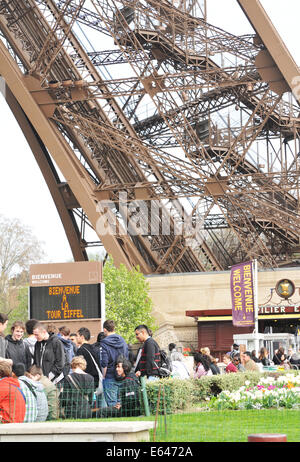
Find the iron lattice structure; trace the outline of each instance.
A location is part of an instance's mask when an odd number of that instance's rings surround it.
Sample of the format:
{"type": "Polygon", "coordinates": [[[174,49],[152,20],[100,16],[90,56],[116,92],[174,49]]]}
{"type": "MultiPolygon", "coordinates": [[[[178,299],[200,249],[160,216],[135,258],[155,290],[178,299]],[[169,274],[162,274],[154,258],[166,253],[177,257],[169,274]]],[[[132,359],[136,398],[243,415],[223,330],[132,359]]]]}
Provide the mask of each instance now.
{"type": "MultiPolygon", "coordinates": [[[[299,242],[299,133],[300,125],[298,101],[293,97],[289,78],[282,71],[280,62],[276,62],[268,45],[270,37],[262,32],[271,22],[260,12],[250,10],[260,6],[258,0],[239,0],[254,29],[253,35],[236,36],[207,22],[206,0],[1,0],[0,5],[0,72],[6,83],[6,98],[28,141],[49,187],[64,226],[75,260],[87,260],[87,246],[101,242],[117,264],[123,263],[129,267],[139,265],[144,274],[224,270],[238,262],[256,258],[262,267],[276,267],[294,262],[299,242]],[[92,228],[98,236],[95,242],[86,242],[85,226],[92,228]],[[256,14],[257,24],[250,19],[256,14]]],[[[286,50],[285,58],[294,65],[286,50]]]]}

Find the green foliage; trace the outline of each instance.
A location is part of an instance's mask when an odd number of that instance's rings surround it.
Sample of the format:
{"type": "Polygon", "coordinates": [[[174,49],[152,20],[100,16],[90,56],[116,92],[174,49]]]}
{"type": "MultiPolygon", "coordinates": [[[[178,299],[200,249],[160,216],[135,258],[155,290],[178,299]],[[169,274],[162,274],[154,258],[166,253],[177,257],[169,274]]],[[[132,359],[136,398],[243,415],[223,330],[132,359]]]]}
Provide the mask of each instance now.
{"type": "MultiPolygon", "coordinates": [[[[161,385],[160,397],[159,414],[167,414],[174,413],[200,406],[201,409],[206,408],[209,401],[223,391],[227,390],[232,392],[237,390],[244,385],[247,380],[250,387],[256,386],[259,382],[262,376],[269,376],[269,373],[249,372],[238,372],[240,373],[222,374],[203,377],[200,379],[192,379],[183,380],[170,378],[147,382],[146,385],[148,399],[151,414],[155,415],[157,408],[157,404],[160,385],[161,385]],[[163,400],[163,393],[165,397],[163,400]]],[[[288,372],[282,372],[282,375],[286,375],[288,372]]]]}
{"type": "MultiPolygon", "coordinates": [[[[10,334],[10,328],[12,324],[16,321],[22,321],[25,323],[28,319],[28,287],[22,287],[18,289],[18,293],[16,299],[16,307],[11,312],[9,315],[9,318],[7,330],[10,334]]],[[[25,335],[26,337],[26,332],[25,335]]]]}
{"type": "Polygon", "coordinates": [[[157,411],[158,397],[159,399],[159,414],[165,413],[170,414],[186,408],[189,400],[195,401],[195,397],[194,379],[184,380],[173,378],[165,378],[159,380],[147,382],[146,385],[148,401],[149,403],[150,413],[154,415],[157,411]]]}
{"type": "Polygon", "coordinates": [[[127,343],[131,343],[135,342],[135,335],[134,330],[137,325],[142,324],[146,324],[154,332],[157,327],[154,318],[151,313],[152,311],[152,301],[148,295],[149,289],[148,283],[143,275],[138,268],[129,271],[122,263],[119,268],[115,267],[110,257],[105,264],[103,270],[103,279],[105,284],[106,298],[106,319],[113,319],[117,324],[117,330],[118,334],[122,335],[127,343]]]}
{"type": "Polygon", "coordinates": [[[245,381],[249,381],[252,386],[257,385],[261,377],[261,373],[257,372],[240,372],[238,373],[222,374],[210,376],[205,376],[200,379],[194,379],[195,393],[196,397],[200,400],[206,399],[207,397],[216,396],[222,391],[226,390],[230,391],[234,391],[238,389],[245,384],[245,381]]]}

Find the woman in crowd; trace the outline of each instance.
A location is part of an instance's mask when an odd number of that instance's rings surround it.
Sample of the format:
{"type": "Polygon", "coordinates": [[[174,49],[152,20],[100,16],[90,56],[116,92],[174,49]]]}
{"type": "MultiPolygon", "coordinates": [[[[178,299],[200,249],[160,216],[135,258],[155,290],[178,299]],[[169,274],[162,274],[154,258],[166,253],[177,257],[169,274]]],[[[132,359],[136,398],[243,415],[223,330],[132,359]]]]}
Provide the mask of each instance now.
{"type": "Polygon", "coordinates": [[[85,372],[86,366],[86,361],[83,356],[75,356],[71,362],[71,373],[67,376],[59,383],[60,389],[60,393],[59,398],[60,402],[60,406],[63,410],[63,416],[66,418],[88,418],[92,417],[91,409],[93,404],[94,390],[94,380],[92,376],[85,372]]]}
{"type": "Polygon", "coordinates": [[[186,379],[190,377],[189,371],[188,370],[184,362],[184,357],[180,352],[174,351],[172,353],[172,358],[173,358],[171,362],[172,366],[172,371],[171,375],[173,378],[186,379]]]}
{"type": "Polygon", "coordinates": [[[286,356],[284,352],[284,348],[283,347],[279,347],[277,351],[275,351],[275,353],[273,357],[273,361],[275,365],[279,365],[283,364],[286,359],[286,356]]]}
{"type": "Polygon", "coordinates": [[[200,351],[207,360],[209,364],[213,375],[216,375],[221,373],[219,368],[217,365],[217,359],[211,356],[210,351],[211,350],[207,347],[203,347],[200,351]]]}
{"type": "Polygon", "coordinates": [[[267,349],[268,348],[263,347],[260,349],[259,358],[259,359],[263,366],[271,366],[271,360],[269,358],[269,353],[267,349]]]}
{"type": "Polygon", "coordinates": [[[210,365],[206,357],[200,353],[196,353],[194,356],[195,369],[194,370],[194,378],[196,378],[197,379],[207,375],[212,375],[212,371],[211,370],[210,365]]]}
{"type": "Polygon", "coordinates": [[[251,353],[251,358],[254,362],[259,363],[260,363],[260,359],[256,356],[256,350],[252,350],[251,353]]]}

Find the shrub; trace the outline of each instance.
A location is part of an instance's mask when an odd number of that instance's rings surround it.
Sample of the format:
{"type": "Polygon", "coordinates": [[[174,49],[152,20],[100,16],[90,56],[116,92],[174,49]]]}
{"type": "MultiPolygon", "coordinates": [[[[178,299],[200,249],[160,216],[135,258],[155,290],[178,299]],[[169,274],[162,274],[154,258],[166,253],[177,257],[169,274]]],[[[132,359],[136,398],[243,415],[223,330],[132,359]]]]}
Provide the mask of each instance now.
{"type": "Polygon", "coordinates": [[[244,372],[242,373],[236,373],[224,374],[209,376],[205,376],[200,379],[193,379],[195,390],[195,394],[198,400],[203,400],[207,398],[213,396],[217,396],[221,392],[225,390],[234,391],[241,387],[247,379],[252,385],[256,385],[259,381],[261,374],[258,372],[244,372]]]}
{"type": "Polygon", "coordinates": [[[182,380],[174,378],[165,378],[155,381],[147,382],[146,387],[149,405],[151,414],[155,414],[157,410],[157,404],[159,393],[159,389],[161,389],[160,394],[160,398],[159,413],[163,413],[164,409],[167,414],[176,412],[176,411],[185,409],[187,406],[187,400],[195,400],[194,394],[195,390],[192,379],[186,380],[182,380]]]}
{"type": "MultiPolygon", "coordinates": [[[[153,416],[156,413],[159,390],[160,387],[160,398],[159,413],[165,413],[167,414],[179,412],[200,404],[207,404],[207,400],[217,396],[224,391],[235,392],[245,385],[245,382],[249,383],[249,387],[257,386],[262,378],[269,376],[276,378],[280,375],[285,375],[291,371],[286,372],[266,373],[252,372],[244,372],[206,376],[199,379],[192,379],[183,380],[172,378],[166,378],[146,383],[146,387],[150,411],[153,416]]],[[[296,376],[300,372],[295,372],[296,376]]]]}

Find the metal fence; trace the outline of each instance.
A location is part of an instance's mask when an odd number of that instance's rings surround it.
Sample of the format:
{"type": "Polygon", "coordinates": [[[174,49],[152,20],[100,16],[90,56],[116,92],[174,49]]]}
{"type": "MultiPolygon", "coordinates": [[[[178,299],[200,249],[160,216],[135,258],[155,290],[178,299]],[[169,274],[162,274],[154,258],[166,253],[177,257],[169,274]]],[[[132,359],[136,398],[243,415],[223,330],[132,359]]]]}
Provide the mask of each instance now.
{"type": "MultiPolygon", "coordinates": [[[[142,379],[140,385],[129,383],[111,384],[112,390],[106,389],[105,396],[115,396],[117,404],[106,403],[103,395],[96,395],[95,390],[60,384],[56,389],[56,399],[57,413],[48,414],[48,419],[63,420],[111,419],[130,420],[150,420],[154,422],[154,427],[150,434],[150,440],[154,442],[246,442],[249,435],[260,433],[285,434],[289,442],[300,442],[300,370],[292,373],[283,373],[279,375],[261,374],[230,374],[223,376],[214,376],[200,379],[163,379],[151,382],[142,379]]],[[[18,404],[13,390],[10,399],[11,418],[5,421],[14,422],[14,418],[18,404]]],[[[28,411],[29,403],[27,400],[27,415],[34,415],[28,411]]],[[[1,389],[0,392],[0,416],[2,411],[1,406],[1,389]]],[[[53,410],[53,397],[49,409],[53,410]]]]}

